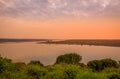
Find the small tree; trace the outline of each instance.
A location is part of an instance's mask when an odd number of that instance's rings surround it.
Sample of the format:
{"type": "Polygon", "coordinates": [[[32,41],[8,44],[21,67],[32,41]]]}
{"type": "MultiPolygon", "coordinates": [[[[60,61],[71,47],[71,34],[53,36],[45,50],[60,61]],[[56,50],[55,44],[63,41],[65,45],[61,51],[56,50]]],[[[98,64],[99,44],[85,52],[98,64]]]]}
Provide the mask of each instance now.
{"type": "Polygon", "coordinates": [[[79,64],[80,60],[81,62],[82,57],[79,55],[75,53],[69,53],[71,54],[66,54],[58,56],[56,62],[56,64],[64,63],[69,64],[79,64]]]}

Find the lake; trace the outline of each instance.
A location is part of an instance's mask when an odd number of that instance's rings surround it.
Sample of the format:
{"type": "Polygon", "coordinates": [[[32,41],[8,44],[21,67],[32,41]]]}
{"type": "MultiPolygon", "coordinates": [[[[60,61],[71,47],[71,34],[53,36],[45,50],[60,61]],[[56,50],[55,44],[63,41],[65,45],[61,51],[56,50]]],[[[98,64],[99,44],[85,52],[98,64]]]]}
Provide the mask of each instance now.
{"type": "Polygon", "coordinates": [[[91,60],[107,58],[111,58],[116,60],[120,60],[120,47],[101,46],[95,46],[91,45],[93,46],[85,45],[74,45],[58,44],[38,44],[35,42],[21,42],[19,43],[1,43],[0,46],[0,54],[4,57],[10,58],[11,59],[15,62],[25,62],[27,63],[31,61],[29,60],[39,60],[45,65],[49,65],[54,64],[57,57],[57,56],[67,53],[75,52],[81,55],[82,57],[82,62],[86,63],[91,60]]]}

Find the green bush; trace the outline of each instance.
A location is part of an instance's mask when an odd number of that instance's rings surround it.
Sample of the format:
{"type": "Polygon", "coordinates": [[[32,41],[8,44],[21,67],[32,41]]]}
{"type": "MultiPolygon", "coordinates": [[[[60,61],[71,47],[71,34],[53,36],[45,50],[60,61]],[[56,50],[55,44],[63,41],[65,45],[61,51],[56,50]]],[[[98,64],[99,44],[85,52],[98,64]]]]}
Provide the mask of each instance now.
{"type": "Polygon", "coordinates": [[[0,79],[28,79],[27,76],[23,70],[22,70],[19,72],[8,71],[4,71],[4,73],[0,74],[0,79]]]}
{"type": "Polygon", "coordinates": [[[79,55],[75,53],[69,53],[71,54],[66,54],[58,56],[56,62],[56,64],[64,63],[69,64],[79,64],[80,60],[81,62],[82,57],[79,55]]]}
{"type": "Polygon", "coordinates": [[[48,71],[47,75],[43,78],[45,79],[64,79],[64,74],[63,76],[64,71],[64,67],[61,65],[53,65],[55,66],[50,66],[46,67],[48,71]]]}
{"type": "Polygon", "coordinates": [[[101,71],[102,69],[102,64],[100,60],[94,60],[89,62],[88,61],[87,66],[93,69],[93,71],[101,71]]]}
{"type": "Polygon", "coordinates": [[[107,59],[102,59],[101,61],[103,68],[110,67],[118,68],[116,67],[118,67],[118,63],[116,61],[109,58],[107,59]]]}
{"type": "Polygon", "coordinates": [[[63,79],[76,79],[78,73],[80,69],[80,67],[75,65],[68,65],[65,67],[64,74],[65,78],[63,79]]]}
{"type": "MultiPolygon", "coordinates": [[[[14,72],[15,71],[19,71],[23,70],[26,66],[26,64],[22,62],[19,62],[11,64],[13,67],[14,72]]],[[[12,68],[8,68],[10,69],[12,68]]],[[[13,70],[11,70],[11,71],[12,71],[13,70]]]]}
{"type": "Polygon", "coordinates": [[[92,72],[88,70],[88,71],[79,72],[76,79],[108,79],[106,76],[106,75],[99,73],[92,72]]]}
{"type": "Polygon", "coordinates": [[[4,72],[8,67],[8,66],[10,62],[10,60],[6,58],[4,58],[0,56],[0,73],[4,72]]]}
{"type": "Polygon", "coordinates": [[[32,79],[39,79],[47,74],[47,70],[44,68],[40,66],[34,65],[28,65],[27,68],[27,75],[32,79]]]}
{"type": "Polygon", "coordinates": [[[87,66],[91,68],[95,71],[100,71],[104,69],[109,67],[112,68],[112,67],[117,68],[118,67],[118,63],[114,60],[110,59],[103,59],[101,60],[97,60],[89,61],[87,64],[87,66]]]}

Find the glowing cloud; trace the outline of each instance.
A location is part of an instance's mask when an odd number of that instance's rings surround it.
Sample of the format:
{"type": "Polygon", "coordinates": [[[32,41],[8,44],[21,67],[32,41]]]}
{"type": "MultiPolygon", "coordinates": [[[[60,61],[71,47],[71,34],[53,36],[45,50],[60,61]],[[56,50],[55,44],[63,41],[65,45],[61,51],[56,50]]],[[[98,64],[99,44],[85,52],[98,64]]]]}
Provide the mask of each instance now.
{"type": "Polygon", "coordinates": [[[6,16],[13,17],[26,16],[35,17],[33,16],[42,17],[47,17],[64,16],[77,16],[82,17],[98,15],[102,16],[106,15],[113,16],[120,16],[120,0],[0,0],[0,16],[6,16]]]}

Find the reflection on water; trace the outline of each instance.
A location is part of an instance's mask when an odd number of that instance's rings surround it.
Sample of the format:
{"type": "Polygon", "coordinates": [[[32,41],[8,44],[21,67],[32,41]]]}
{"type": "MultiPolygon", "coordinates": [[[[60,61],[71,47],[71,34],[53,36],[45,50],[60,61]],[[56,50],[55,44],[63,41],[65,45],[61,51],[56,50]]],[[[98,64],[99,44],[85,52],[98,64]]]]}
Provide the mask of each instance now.
{"type": "Polygon", "coordinates": [[[57,56],[65,53],[75,52],[79,54],[83,57],[82,62],[86,63],[87,62],[91,60],[98,59],[107,58],[111,58],[116,60],[120,60],[120,47],[115,47],[99,46],[94,46],[82,45],[84,46],[78,45],[59,45],[51,44],[53,45],[45,44],[38,44],[34,42],[28,42],[26,43],[10,43],[0,44],[0,54],[5,57],[12,59],[14,61],[18,61],[29,62],[31,60],[40,60],[43,64],[47,65],[49,64],[53,64],[55,61],[57,56]]]}

